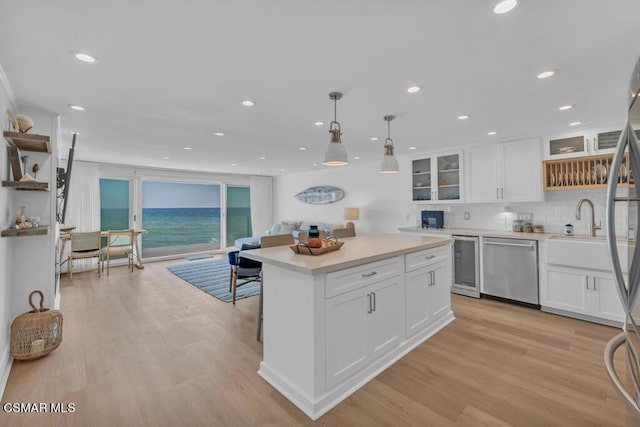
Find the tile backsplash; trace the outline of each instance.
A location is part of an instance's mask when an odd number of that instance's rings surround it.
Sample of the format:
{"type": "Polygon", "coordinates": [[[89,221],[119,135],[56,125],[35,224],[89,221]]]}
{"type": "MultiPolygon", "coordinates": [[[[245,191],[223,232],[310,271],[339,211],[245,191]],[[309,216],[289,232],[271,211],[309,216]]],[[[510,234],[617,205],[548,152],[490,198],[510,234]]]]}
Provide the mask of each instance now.
{"type": "MultiPolygon", "coordinates": [[[[420,221],[420,210],[444,210],[445,227],[452,228],[472,228],[510,231],[513,220],[518,218],[518,213],[532,214],[533,225],[542,225],[547,233],[562,233],[565,224],[573,224],[575,234],[590,234],[591,215],[590,208],[587,204],[583,204],[581,220],[576,220],[576,208],[580,199],[587,198],[594,203],[595,223],[604,228],[604,220],[606,192],[602,190],[569,190],[565,191],[545,191],[545,202],[525,203],[492,203],[484,204],[418,205],[416,218],[420,221]]],[[[627,203],[616,203],[616,235],[621,238],[627,235],[627,203]]],[[[597,235],[604,235],[604,230],[597,230],[597,235]]]]}

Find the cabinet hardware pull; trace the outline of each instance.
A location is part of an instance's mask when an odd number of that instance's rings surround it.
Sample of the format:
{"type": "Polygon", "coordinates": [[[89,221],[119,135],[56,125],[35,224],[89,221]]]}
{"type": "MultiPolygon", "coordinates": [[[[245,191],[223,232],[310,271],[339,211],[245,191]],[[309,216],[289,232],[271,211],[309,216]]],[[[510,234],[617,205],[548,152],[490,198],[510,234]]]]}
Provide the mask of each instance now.
{"type": "Polygon", "coordinates": [[[371,277],[376,275],[378,273],[375,271],[372,272],[367,274],[362,274],[362,277],[365,278],[371,277]]]}
{"type": "Polygon", "coordinates": [[[585,276],[585,282],[587,291],[588,290],[590,289],[589,286],[589,277],[587,276],[585,276]]]}
{"type": "Polygon", "coordinates": [[[367,294],[367,295],[369,303],[369,308],[367,312],[367,314],[371,314],[373,311],[372,298],[372,294],[371,293],[367,294]]]}
{"type": "Polygon", "coordinates": [[[432,259],[436,257],[435,255],[428,255],[430,256],[425,256],[425,259],[432,259]]]}
{"type": "Polygon", "coordinates": [[[596,281],[596,277],[594,275],[593,280],[593,290],[596,291],[597,291],[596,281]]]}
{"type": "Polygon", "coordinates": [[[375,312],[376,310],[376,293],[374,292],[372,292],[373,300],[373,305],[372,312],[375,312]]]}
{"type": "Polygon", "coordinates": [[[501,199],[504,199],[504,188],[502,188],[500,189],[501,193],[501,199]]]}
{"type": "Polygon", "coordinates": [[[431,271],[430,274],[431,272],[431,286],[435,285],[435,271],[431,271]]]}

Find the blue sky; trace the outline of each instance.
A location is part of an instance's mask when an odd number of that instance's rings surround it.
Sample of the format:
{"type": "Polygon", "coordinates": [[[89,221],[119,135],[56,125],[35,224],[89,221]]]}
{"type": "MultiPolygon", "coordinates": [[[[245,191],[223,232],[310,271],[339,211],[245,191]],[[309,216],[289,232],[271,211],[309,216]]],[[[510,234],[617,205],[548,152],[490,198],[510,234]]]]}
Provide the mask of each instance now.
{"type": "Polygon", "coordinates": [[[220,207],[220,186],[216,185],[162,182],[143,181],[142,186],[142,208],[184,208],[213,207],[220,207]]]}

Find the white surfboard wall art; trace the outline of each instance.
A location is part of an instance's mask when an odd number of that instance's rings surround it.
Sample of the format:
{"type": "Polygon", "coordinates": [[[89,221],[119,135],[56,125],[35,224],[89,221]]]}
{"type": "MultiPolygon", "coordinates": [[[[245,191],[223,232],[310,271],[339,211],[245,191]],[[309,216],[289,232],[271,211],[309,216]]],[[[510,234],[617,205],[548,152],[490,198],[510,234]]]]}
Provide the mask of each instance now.
{"type": "Polygon", "coordinates": [[[304,203],[313,204],[328,204],[336,202],[342,199],[345,194],[344,190],[331,186],[314,186],[306,189],[296,194],[294,197],[304,203]]]}

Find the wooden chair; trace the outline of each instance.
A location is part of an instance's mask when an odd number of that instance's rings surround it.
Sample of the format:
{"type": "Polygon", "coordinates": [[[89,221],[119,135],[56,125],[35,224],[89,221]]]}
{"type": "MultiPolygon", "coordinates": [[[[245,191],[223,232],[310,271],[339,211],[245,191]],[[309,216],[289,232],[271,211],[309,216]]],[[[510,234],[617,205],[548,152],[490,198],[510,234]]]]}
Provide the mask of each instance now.
{"type": "Polygon", "coordinates": [[[351,237],[356,237],[355,228],[337,228],[333,230],[333,236],[337,239],[351,237]]]}
{"type": "Polygon", "coordinates": [[[109,275],[111,258],[125,256],[127,257],[129,270],[133,272],[134,265],[133,260],[134,231],[131,229],[126,230],[109,230],[107,237],[107,247],[103,248],[103,268],[104,266],[104,260],[106,256],[107,268],[107,275],[109,275]]]}
{"type": "Polygon", "coordinates": [[[73,270],[73,259],[79,259],[98,258],[98,275],[100,278],[101,272],[102,253],[101,250],[101,235],[100,230],[96,232],[79,232],[70,234],[71,248],[67,258],[68,262],[68,267],[67,265],[70,280],[72,280],[73,270]]]}
{"type": "MultiPolygon", "coordinates": [[[[295,243],[294,238],[292,234],[280,234],[282,235],[262,236],[261,239],[261,247],[265,248],[288,245],[291,245],[295,243]]],[[[261,273],[260,288],[260,292],[259,309],[257,331],[257,340],[260,341],[262,329],[263,311],[263,284],[262,275],[261,273]]]]}
{"type": "MultiPolygon", "coordinates": [[[[306,231],[300,231],[298,235],[298,242],[302,243],[306,241],[308,236],[308,232],[306,231]]],[[[320,230],[319,233],[319,238],[322,239],[326,239],[326,233],[324,230],[320,230]]]]}
{"type": "Polygon", "coordinates": [[[253,282],[260,282],[261,280],[262,263],[260,262],[245,258],[240,255],[242,250],[256,249],[260,247],[259,245],[254,245],[242,244],[241,250],[228,252],[228,259],[231,267],[230,276],[229,290],[232,294],[232,299],[234,306],[236,303],[236,298],[237,288],[243,285],[253,282]]]}

